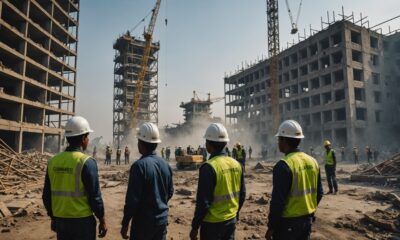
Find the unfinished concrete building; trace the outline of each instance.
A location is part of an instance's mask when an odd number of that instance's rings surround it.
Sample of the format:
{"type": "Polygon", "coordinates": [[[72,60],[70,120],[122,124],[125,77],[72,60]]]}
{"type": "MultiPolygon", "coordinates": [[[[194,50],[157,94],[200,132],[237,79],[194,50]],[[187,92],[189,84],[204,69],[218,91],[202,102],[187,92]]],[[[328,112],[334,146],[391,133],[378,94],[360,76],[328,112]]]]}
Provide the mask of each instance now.
{"type": "MultiPolygon", "coordinates": [[[[381,146],[387,143],[399,142],[398,136],[394,136],[393,131],[398,132],[400,119],[400,43],[399,39],[400,33],[396,33],[386,36],[364,27],[359,26],[349,21],[342,20],[331,24],[325,29],[298,43],[280,53],[279,74],[280,89],[279,94],[279,99],[280,120],[289,119],[295,119],[301,123],[306,137],[305,142],[306,146],[321,146],[323,139],[330,139],[336,147],[341,146],[355,146],[360,148],[367,145],[381,146]]],[[[226,102],[225,109],[227,123],[232,125],[238,136],[248,133],[263,145],[269,144],[269,148],[276,147],[275,133],[271,129],[270,81],[268,60],[263,60],[224,78],[226,102]]]]}
{"type": "MultiPolygon", "coordinates": [[[[134,94],[136,87],[138,74],[140,70],[144,52],[145,42],[132,36],[128,32],[117,39],[113,46],[115,51],[114,66],[114,88],[113,111],[113,145],[117,147],[130,142],[127,138],[130,133],[130,128],[132,116],[132,110],[134,94]]],[[[158,53],[160,49],[160,43],[153,43],[148,64],[148,69],[144,81],[143,89],[140,96],[139,110],[137,116],[137,126],[144,122],[149,122],[158,123],[158,53]]]]}
{"type": "Polygon", "coordinates": [[[19,152],[32,149],[43,151],[59,151],[63,137],[65,123],[75,112],[76,72],[79,12],[79,0],[21,0],[17,1],[1,0],[0,5],[0,138],[15,150],[19,152]]]}

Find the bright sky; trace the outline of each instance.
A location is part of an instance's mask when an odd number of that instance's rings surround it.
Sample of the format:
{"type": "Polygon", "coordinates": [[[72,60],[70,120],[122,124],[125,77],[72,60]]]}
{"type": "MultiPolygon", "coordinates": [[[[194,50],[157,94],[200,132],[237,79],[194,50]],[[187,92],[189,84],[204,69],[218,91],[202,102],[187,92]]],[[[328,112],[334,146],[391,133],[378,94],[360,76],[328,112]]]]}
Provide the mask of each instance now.
{"type": "MultiPolygon", "coordinates": [[[[193,89],[200,93],[200,97],[207,98],[205,93],[210,92],[212,97],[224,97],[223,77],[225,73],[234,72],[242,63],[254,61],[267,55],[267,21],[265,0],[162,0],[161,7],[153,39],[161,42],[161,50],[159,56],[159,127],[172,123],[183,122],[182,111],[179,107],[180,102],[191,100],[193,89]],[[168,25],[163,22],[167,17],[168,25]]],[[[81,0],[78,50],[77,99],[76,105],[77,114],[86,117],[95,131],[93,137],[102,136],[107,141],[112,141],[113,72],[113,63],[114,51],[112,47],[113,43],[119,35],[134,27],[154,6],[156,0],[81,0]]],[[[399,0],[318,0],[304,0],[299,19],[298,26],[302,34],[304,27],[309,35],[310,23],[314,29],[321,29],[321,15],[326,20],[327,12],[339,14],[343,5],[347,16],[353,13],[359,20],[360,12],[370,20],[370,26],[399,15],[400,4],[399,0]]],[[[280,31],[281,47],[285,47],[287,42],[292,42],[293,37],[290,33],[290,23],[285,1],[279,0],[280,31]]],[[[213,105],[214,116],[224,118],[224,105],[222,101],[213,105]]],[[[299,0],[289,0],[290,7],[296,18],[299,0]]],[[[400,19],[391,22],[391,29],[400,28],[400,19]]],[[[145,25],[141,24],[133,34],[140,36],[145,25]]],[[[147,27],[150,16],[146,20],[147,27]]],[[[293,38],[297,41],[297,35],[293,38]]]]}

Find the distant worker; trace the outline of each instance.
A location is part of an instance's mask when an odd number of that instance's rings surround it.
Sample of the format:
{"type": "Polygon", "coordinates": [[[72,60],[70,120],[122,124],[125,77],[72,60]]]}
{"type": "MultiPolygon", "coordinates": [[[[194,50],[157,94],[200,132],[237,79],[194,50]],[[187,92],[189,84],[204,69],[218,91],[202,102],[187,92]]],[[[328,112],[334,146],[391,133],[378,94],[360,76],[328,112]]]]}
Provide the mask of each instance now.
{"type": "Polygon", "coordinates": [[[336,158],[335,153],[333,149],[331,149],[331,144],[329,140],[325,140],[324,142],[324,146],[326,150],[325,155],[325,169],[329,190],[326,194],[336,194],[338,191],[338,187],[336,179],[336,158]]]}
{"type": "Polygon", "coordinates": [[[124,151],[125,163],[125,164],[129,164],[130,158],[130,151],[128,147],[129,146],[126,146],[124,151]]]}
{"type": "Polygon", "coordinates": [[[341,150],[341,160],[343,163],[346,159],[345,158],[345,149],[342,145],[341,150]]]}
{"type": "Polygon", "coordinates": [[[145,123],[140,126],[137,136],[138,140],[138,150],[142,157],[131,166],[129,177],[128,186],[126,194],[123,218],[121,231],[120,232],[123,239],[128,239],[128,230],[129,224],[131,221],[130,232],[130,240],[140,239],[139,240],[145,239],[160,240],[166,239],[168,220],[168,202],[173,195],[173,176],[172,170],[168,163],[163,159],[157,156],[155,151],[159,143],[161,142],[158,127],[152,123],[145,123]]]}
{"type": "Polygon", "coordinates": [[[189,145],[186,150],[186,154],[188,155],[192,155],[191,146],[189,145]]]}
{"type": "Polygon", "coordinates": [[[323,195],[319,165],[315,159],[298,149],[299,144],[304,137],[301,126],[295,120],[287,120],[281,124],[277,133],[279,150],[285,155],[282,160],[278,161],[273,169],[273,183],[272,198],[270,202],[270,210],[268,218],[268,229],[265,236],[266,240],[297,240],[310,239],[312,223],[314,219],[314,214],[323,195]]]}
{"type": "Polygon", "coordinates": [[[120,163],[122,151],[118,145],[118,147],[116,153],[116,165],[120,165],[120,163]]]}
{"type": "Polygon", "coordinates": [[[93,152],[93,158],[96,159],[97,151],[96,145],[95,147],[94,145],[93,152]]]}
{"type": "Polygon", "coordinates": [[[357,164],[359,163],[359,159],[358,148],[357,147],[353,147],[353,151],[354,163],[357,164]]]}
{"type": "Polygon", "coordinates": [[[96,240],[96,220],[93,214],[99,219],[99,237],[105,237],[107,230],[104,214],[104,206],[99,185],[98,171],[96,161],[89,156],[83,153],[86,150],[89,143],[89,133],[93,132],[90,127],[86,119],[78,116],[74,116],[67,121],[65,128],[65,134],[68,144],[66,150],[56,155],[48,161],[44,187],[42,196],[43,202],[48,214],[51,218],[51,229],[57,233],[57,240],[71,239],[74,240],[81,239],[96,240]]]}
{"type": "Polygon", "coordinates": [[[250,145],[248,150],[249,156],[249,161],[252,157],[251,158],[252,155],[252,149],[250,145]]]}
{"type": "Polygon", "coordinates": [[[228,156],[231,157],[231,153],[227,145],[225,149],[225,150],[228,156]]]}
{"type": "Polygon", "coordinates": [[[169,163],[170,159],[171,151],[170,147],[167,147],[165,153],[166,151],[166,159],[169,163]]]}
{"type": "Polygon", "coordinates": [[[106,165],[110,165],[111,163],[112,152],[113,152],[111,147],[108,145],[107,144],[106,151],[106,158],[105,163],[106,165]]]}
{"type": "Polygon", "coordinates": [[[163,148],[161,148],[161,156],[164,160],[165,158],[165,149],[163,148]]]}
{"type": "Polygon", "coordinates": [[[200,227],[200,240],[227,240],[234,239],[235,233],[235,227],[239,216],[239,212],[245,200],[245,191],[244,174],[241,166],[237,161],[226,155],[224,148],[229,141],[229,137],[226,129],[221,123],[211,123],[207,129],[204,137],[206,140],[206,149],[210,156],[209,160],[200,167],[195,211],[190,234],[190,240],[198,239],[198,233],[200,227]]]}
{"type": "Polygon", "coordinates": [[[372,152],[370,147],[368,146],[366,146],[366,154],[368,163],[371,163],[372,157],[372,152]]]}
{"type": "Polygon", "coordinates": [[[242,165],[243,169],[244,172],[245,170],[246,154],[243,146],[238,142],[236,145],[236,160],[242,165]]]}

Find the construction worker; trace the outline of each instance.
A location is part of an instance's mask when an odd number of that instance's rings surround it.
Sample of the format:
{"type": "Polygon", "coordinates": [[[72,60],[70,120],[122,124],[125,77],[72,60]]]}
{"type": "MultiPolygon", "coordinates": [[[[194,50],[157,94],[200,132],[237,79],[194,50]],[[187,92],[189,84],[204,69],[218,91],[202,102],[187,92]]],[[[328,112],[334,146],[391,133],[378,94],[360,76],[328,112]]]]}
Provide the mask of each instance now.
{"type": "Polygon", "coordinates": [[[252,149],[250,145],[248,150],[249,154],[249,159],[251,159],[252,153],[252,149]]]}
{"type": "Polygon", "coordinates": [[[166,159],[169,163],[170,159],[171,151],[170,147],[167,147],[166,150],[166,159]]]}
{"type": "Polygon", "coordinates": [[[126,146],[124,151],[125,163],[125,164],[129,164],[130,155],[130,151],[128,147],[129,146],[126,146]]]}
{"type": "Polygon", "coordinates": [[[130,236],[130,240],[143,240],[147,239],[158,240],[162,240],[166,239],[168,219],[168,202],[171,198],[173,194],[173,187],[172,170],[168,163],[163,159],[157,156],[155,151],[160,140],[159,130],[155,124],[151,123],[145,123],[140,126],[137,136],[138,140],[138,150],[142,157],[131,166],[129,177],[128,186],[126,194],[123,218],[121,231],[120,231],[122,238],[127,239],[129,238],[127,234],[130,221],[131,221],[130,236]]]}
{"type": "Polygon", "coordinates": [[[345,149],[342,145],[341,150],[341,161],[344,162],[345,160],[345,149]]]}
{"type": "Polygon", "coordinates": [[[225,149],[225,150],[228,156],[231,157],[231,153],[227,145],[225,149]]]}
{"type": "Polygon", "coordinates": [[[89,143],[89,133],[93,132],[90,128],[89,124],[84,117],[74,116],[67,121],[65,128],[65,134],[68,144],[69,144],[65,151],[58,154],[51,158],[48,162],[42,198],[43,202],[48,214],[51,218],[51,229],[57,233],[57,239],[62,240],[67,239],[76,240],[85,239],[92,240],[96,239],[96,220],[93,214],[99,219],[99,237],[105,237],[107,230],[104,214],[104,206],[99,185],[98,172],[96,161],[82,152],[86,150],[89,143]]]}
{"type": "Polygon", "coordinates": [[[374,154],[373,153],[374,157],[374,161],[378,161],[379,151],[376,147],[373,152],[374,154]]]}
{"type": "Polygon", "coordinates": [[[273,183],[272,198],[270,202],[270,207],[268,227],[265,237],[268,240],[301,240],[310,239],[311,227],[317,206],[323,195],[319,166],[315,159],[298,149],[299,144],[304,137],[301,126],[295,120],[286,120],[280,126],[277,134],[279,150],[285,155],[282,160],[278,161],[273,169],[273,183]]]}
{"type": "Polygon", "coordinates": [[[312,157],[315,157],[314,153],[314,149],[311,145],[310,150],[310,154],[308,154],[312,157]]]}
{"type": "Polygon", "coordinates": [[[236,146],[236,160],[242,165],[243,171],[245,171],[245,167],[246,155],[244,148],[240,143],[237,143],[236,146]]]}
{"type": "Polygon", "coordinates": [[[122,151],[118,145],[118,147],[116,153],[116,165],[120,165],[120,163],[122,151]]]}
{"type": "Polygon", "coordinates": [[[355,164],[358,164],[359,160],[358,152],[358,148],[357,147],[353,147],[353,151],[354,161],[355,164]]]}
{"type": "Polygon", "coordinates": [[[331,149],[331,144],[329,140],[325,140],[324,142],[324,146],[326,150],[325,155],[325,169],[329,190],[326,194],[336,194],[338,191],[338,187],[336,179],[336,157],[335,153],[333,149],[331,149]]]}
{"type": "Polygon", "coordinates": [[[229,140],[228,134],[226,129],[221,123],[211,123],[207,129],[204,137],[206,140],[206,149],[210,156],[209,160],[202,165],[199,170],[199,178],[196,201],[196,206],[189,239],[193,240],[197,239],[199,229],[200,227],[200,240],[225,240],[234,239],[235,227],[239,214],[239,212],[245,200],[245,191],[244,174],[241,166],[238,162],[227,155],[224,149],[229,140]]]}
{"type": "Polygon", "coordinates": [[[106,159],[105,163],[106,165],[110,165],[111,163],[112,152],[113,152],[112,148],[108,145],[107,144],[106,151],[106,159]]]}
{"type": "Polygon", "coordinates": [[[366,146],[366,151],[367,159],[368,163],[371,163],[372,156],[372,152],[370,147],[368,146],[366,146]]]}
{"type": "Polygon", "coordinates": [[[165,149],[163,148],[161,148],[161,156],[164,160],[165,158],[165,149]]]}

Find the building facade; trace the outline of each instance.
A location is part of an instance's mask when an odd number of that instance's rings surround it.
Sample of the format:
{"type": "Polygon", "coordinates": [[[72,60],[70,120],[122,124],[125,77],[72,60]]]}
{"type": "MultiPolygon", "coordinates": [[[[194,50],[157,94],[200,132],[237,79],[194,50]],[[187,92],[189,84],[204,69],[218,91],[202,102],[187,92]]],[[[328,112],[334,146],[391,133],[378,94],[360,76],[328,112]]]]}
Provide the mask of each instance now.
{"type": "MultiPolygon", "coordinates": [[[[113,47],[115,51],[114,66],[114,88],[113,111],[113,145],[117,147],[130,142],[128,138],[131,133],[130,124],[131,126],[133,100],[137,82],[137,78],[140,70],[144,52],[145,42],[132,36],[128,32],[116,40],[113,47]]],[[[149,122],[158,123],[158,53],[160,49],[159,43],[152,43],[152,47],[148,64],[148,68],[145,76],[143,88],[140,98],[139,108],[137,116],[137,126],[143,122],[149,122]]]]}
{"type": "Polygon", "coordinates": [[[65,123],[75,112],[76,74],[79,18],[79,0],[21,0],[17,1],[3,0],[0,3],[0,138],[13,149],[19,152],[31,149],[54,152],[60,149],[63,136],[65,123]]]}
{"type": "MultiPolygon", "coordinates": [[[[347,21],[337,21],[324,30],[317,33],[280,53],[279,58],[279,99],[280,121],[287,119],[297,120],[302,126],[306,137],[305,144],[311,146],[321,146],[323,139],[330,139],[335,146],[362,147],[370,145],[374,146],[383,145],[388,142],[397,141],[392,129],[399,129],[400,113],[400,80],[399,67],[400,48],[399,33],[386,36],[347,21]]],[[[224,79],[226,103],[225,110],[227,123],[231,125],[240,136],[244,132],[254,136],[255,140],[263,144],[275,143],[274,136],[275,132],[271,128],[271,123],[269,60],[263,60],[224,79]]]]}

